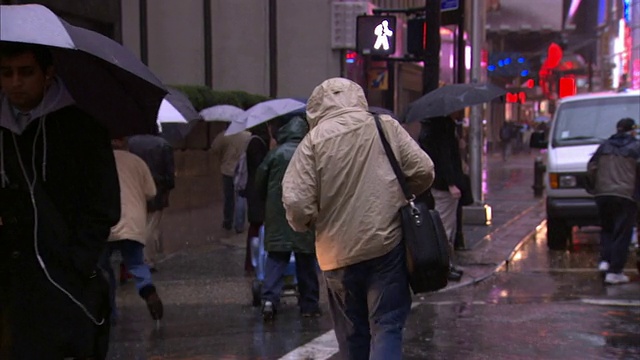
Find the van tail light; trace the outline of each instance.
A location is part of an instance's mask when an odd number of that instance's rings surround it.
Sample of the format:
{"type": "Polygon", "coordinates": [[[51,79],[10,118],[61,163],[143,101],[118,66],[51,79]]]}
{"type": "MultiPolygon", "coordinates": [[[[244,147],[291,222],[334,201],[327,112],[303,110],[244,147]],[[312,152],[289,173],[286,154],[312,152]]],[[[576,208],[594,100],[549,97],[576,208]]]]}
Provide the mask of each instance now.
{"type": "Polygon", "coordinates": [[[550,188],[554,189],[558,189],[559,187],[559,177],[557,173],[549,173],[549,184],[550,188]]]}

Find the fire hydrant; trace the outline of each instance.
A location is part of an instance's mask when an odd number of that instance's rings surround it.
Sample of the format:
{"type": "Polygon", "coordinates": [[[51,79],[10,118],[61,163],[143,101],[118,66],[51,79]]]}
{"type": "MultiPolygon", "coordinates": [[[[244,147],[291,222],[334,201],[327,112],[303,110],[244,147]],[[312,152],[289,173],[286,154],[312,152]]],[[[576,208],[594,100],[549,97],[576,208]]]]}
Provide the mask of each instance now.
{"type": "Polygon", "coordinates": [[[534,197],[538,198],[543,196],[544,184],[544,174],[546,171],[546,167],[543,162],[542,157],[538,156],[535,160],[534,165],[534,183],[532,187],[534,191],[534,197]]]}

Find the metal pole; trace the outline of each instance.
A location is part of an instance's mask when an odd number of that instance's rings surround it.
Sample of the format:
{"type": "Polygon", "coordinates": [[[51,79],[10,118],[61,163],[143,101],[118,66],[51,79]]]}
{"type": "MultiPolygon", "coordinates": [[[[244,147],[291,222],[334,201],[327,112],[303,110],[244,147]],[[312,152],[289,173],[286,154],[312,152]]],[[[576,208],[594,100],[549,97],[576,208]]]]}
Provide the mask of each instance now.
{"type": "MultiPolygon", "coordinates": [[[[456,65],[456,69],[457,73],[455,77],[456,79],[456,83],[465,83],[466,79],[466,67],[465,56],[466,44],[464,39],[465,23],[464,13],[465,14],[464,8],[460,12],[460,16],[459,21],[456,28],[457,32],[456,49],[457,47],[456,56],[457,61],[456,65]]],[[[464,6],[464,1],[461,1],[460,6],[464,6]]]]}
{"type": "Polygon", "coordinates": [[[268,14],[269,58],[269,96],[273,98],[277,98],[278,88],[278,74],[277,29],[277,11],[276,0],[269,0],[268,5],[268,14]]]}
{"type": "Polygon", "coordinates": [[[628,82],[633,89],[640,89],[640,0],[632,0],[630,12],[631,16],[631,26],[632,41],[631,60],[630,73],[628,77],[628,82]]]}
{"type": "Polygon", "coordinates": [[[423,58],[424,65],[423,70],[423,95],[438,88],[439,81],[441,40],[440,35],[440,0],[425,0],[426,46],[423,58]]]}
{"type": "Polygon", "coordinates": [[[212,30],[211,7],[211,0],[203,0],[204,24],[204,67],[205,85],[212,88],[212,66],[212,30]]]}
{"type": "Polygon", "coordinates": [[[141,0],[139,1],[140,37],[140,51],[141,61],[146,65],[148,65],[148,31],[147,8],[147,0],[141,0]]]}
{"type": "MultiPolygon", "coordinates": [[[[483,152],[482,111],[482,105],[472,106],[470,120],[470,173],[472,193],[477,205],[484,205],[484,195],[482,191],[482,156],[483,152]]],[[[485,0],[472,0],[472,29],[471,34],[472,60],[471,83],[477,83],[481,81],[481,51],[485,38],[484,20],[485,16],[485,0]]]]}

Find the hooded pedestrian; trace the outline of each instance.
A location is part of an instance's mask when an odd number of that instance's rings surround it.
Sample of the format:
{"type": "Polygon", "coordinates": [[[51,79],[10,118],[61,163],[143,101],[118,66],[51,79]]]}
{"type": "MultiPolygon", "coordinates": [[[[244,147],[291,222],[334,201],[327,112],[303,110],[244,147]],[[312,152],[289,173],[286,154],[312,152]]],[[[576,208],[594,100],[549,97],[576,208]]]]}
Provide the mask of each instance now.
{"type": "Polygon", "coordinates": [[[261,197],[266,204],[265,211],[265,235],[264,244],[267,254],[265,277],[262,296],[263,304],[262,312],[265,320],[271,320],[276,315],[284,282],[284,275],[293,251],[295,258],[300,312],[303,317],[315,317],[320,315],[319,300],[319,286],[315,253],[314,234],[312,230],[300,233],[295,232],[288,224],[282,202],[282,181],[288,165],[298,145],[308,131],[308,125],[300,115],[288,118],[282,117],[276,120],[271,128],[277,143],[277,147],[269,152],[258,169],[256,176],[256,187],[261,197]]]}
{"type": "Polygon", "coordinates": [[[640,174],[638,163],[640,159],[640,143],[635,136],[636,123],[632,118],[623,118],[617,122],[616,133],[599,146],[587,165],[588,181],[591,186],[590,190],[595,196],[601,223],[599,271],[606,274],[604,281],[608,284],[619,284],[629,282],[629,278],[622,273],[627,259],[633,230],[636,220],[637,204],[639,191],[638,186],[640,174]]]}
{"type": "Polygon", "coordinates": [[[155,197],[147,202],[147,226],[146,231],[147,237],[145,241],[144,254],[145,262],[155,272],[158,253],[161,248],[161,232],[160,225],[162,218],[164,209],[169,206],[169,196],[170,192],[175,186],[175,175],[174,154],[172,146],[166,140],[159,136],[145,134],[133,136],[128,139],[128,150],[145,161],[151,172],[157,191],[155,197]]]}
{"type": "MultiPolygon", "coordinates": [[[[283,201],[288,222],[294,230],[302,232],[315,228],[316,236],[316,254],[327,284],[329,303],[341,357],[345,359],[400,359],[402,355],[402,331],[410,309],[411,298],[399,210],[406,201],[382,144],[373,115],[368,112],[368,106],[363,90],[358,84],[344,78],[334,78],[325,81],[314,89],[307,103],[307,115],[310,131],[297,148],[283,179],[283,201]]],[[[432,161],[395,119],[381,114],[382,128],[405,175],[411,192],[415,194],[423,193],[431,184],[434,174],[432,161]]]]}
{"type": "Polygon", "coordinates": [[[109,320],[108,284],[97,269],[98,260],[105,246],[110,229],[120,218],[119,187],[116,168],[107,130],[94,119],[78,108],[60,78],[56,76],[51,52],[44,46],[0,42],[0,346],[0,359],[22,359],[105,358],[108,344],[109,320]]]}

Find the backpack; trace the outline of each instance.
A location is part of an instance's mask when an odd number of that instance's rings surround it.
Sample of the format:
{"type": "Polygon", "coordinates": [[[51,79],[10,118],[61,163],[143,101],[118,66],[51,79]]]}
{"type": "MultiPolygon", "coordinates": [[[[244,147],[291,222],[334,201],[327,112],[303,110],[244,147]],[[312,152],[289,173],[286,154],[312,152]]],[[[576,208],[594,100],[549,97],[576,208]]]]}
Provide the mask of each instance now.
{"type": "Polygon", "coordinates": [[[246,156],[246,151],[251,140],[255,138],[259,139],[266,147],[266,144],[263,139],[256,135],[252,135],[250,139],[245,143],[245,149],[242,153],[239,159],[234,172],[234,189],[238,192],[245,191],[248,179],[248,172],[246,156]]]}

